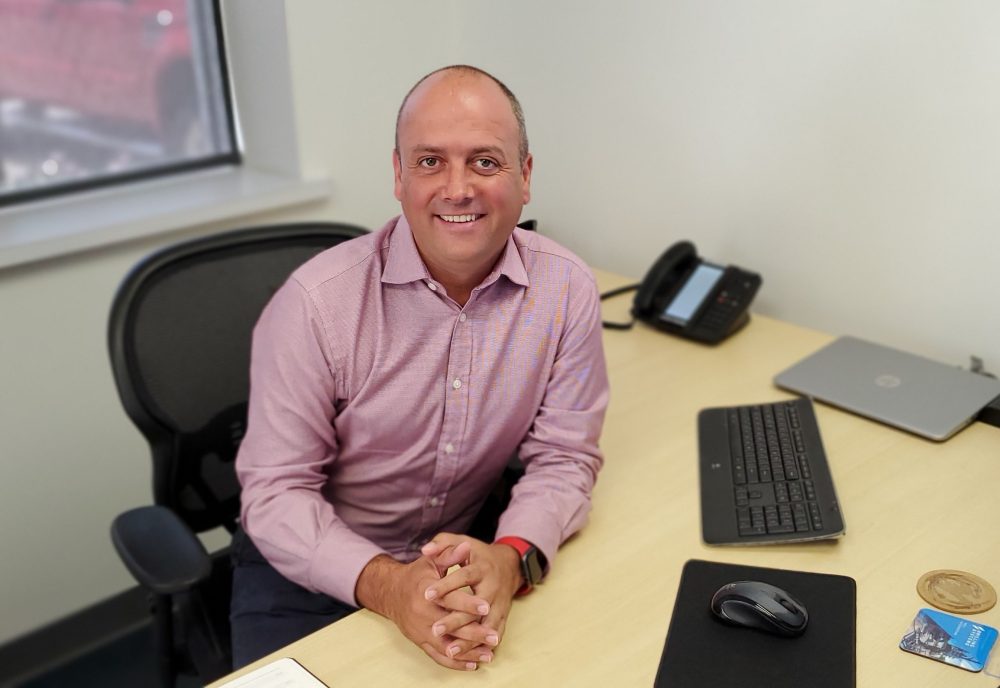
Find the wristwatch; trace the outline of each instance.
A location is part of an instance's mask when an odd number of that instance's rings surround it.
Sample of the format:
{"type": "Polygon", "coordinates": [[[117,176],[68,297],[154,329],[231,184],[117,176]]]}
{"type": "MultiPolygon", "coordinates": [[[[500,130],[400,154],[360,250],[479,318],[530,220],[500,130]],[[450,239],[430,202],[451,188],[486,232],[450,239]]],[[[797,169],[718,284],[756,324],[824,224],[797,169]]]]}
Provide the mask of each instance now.
{"type": "Polygon", "coordinates": [[[519,537],[508,536],[496,539],[495,544],[504,544],[512,547],[519,553],[522,576],[524,583],[516,594],[521,595],[526,594],[543,579],[545,565],[545,557],[533,544],[519,537]]]}

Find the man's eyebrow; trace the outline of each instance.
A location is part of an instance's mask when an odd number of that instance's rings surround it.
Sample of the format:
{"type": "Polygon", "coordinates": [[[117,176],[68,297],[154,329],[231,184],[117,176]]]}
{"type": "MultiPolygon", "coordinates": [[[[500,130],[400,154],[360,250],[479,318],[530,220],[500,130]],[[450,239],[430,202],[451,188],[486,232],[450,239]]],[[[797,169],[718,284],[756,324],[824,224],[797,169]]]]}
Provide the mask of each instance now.
{"type": "Polygon", "coordinates": [[[427,153],[440,154],[444,152],[444,149],[428,145],[415,145],[411,150],[412,153],[419,154],[427,153]]]}
{"type": "Polygon", "coordinates": [[[487,146],[474,149],[470,152],[471,155],[490,154],[501,158],[505,157],[504,150],[497,146],[487,146]]]}

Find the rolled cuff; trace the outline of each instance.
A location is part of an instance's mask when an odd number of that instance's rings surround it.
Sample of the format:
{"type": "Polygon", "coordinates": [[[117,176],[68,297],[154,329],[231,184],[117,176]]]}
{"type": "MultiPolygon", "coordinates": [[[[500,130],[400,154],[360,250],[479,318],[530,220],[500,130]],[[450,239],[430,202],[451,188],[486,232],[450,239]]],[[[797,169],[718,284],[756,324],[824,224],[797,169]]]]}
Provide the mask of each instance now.
{"type": "Polygon", "coordinates": [[[383,549],[345,527],[341,527],[336,534],[328,532],[318,545],[310,561],[309,576],[312,587],[345,603],[360,607],[355,596],[357,581],[363,569],[376,556],[388,553],[383,549]]]}
{"type": "Polygon", "coordinates": [[[531,518],[527,515],[511,514],[509,516],[505,514],[500,520],[496,533],[495,540],[504,537],[516,537],[527,541],[534,545],[544,556],[546,563],[544,574],[547,575],[552,565],[561,541],[558,529],[540,527],[537,518],[531,518]]]}

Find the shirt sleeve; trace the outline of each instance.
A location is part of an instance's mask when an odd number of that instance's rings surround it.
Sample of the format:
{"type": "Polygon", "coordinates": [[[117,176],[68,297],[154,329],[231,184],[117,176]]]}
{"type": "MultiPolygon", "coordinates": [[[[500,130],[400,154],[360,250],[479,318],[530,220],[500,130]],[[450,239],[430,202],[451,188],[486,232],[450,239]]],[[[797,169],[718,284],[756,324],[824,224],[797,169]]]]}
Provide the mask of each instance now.
{"type": "Polygon", "coordinates": [[[354,594],[357,579],[367,562],[385,551],[350,529],[337,515],[322,493],[333,463],[337,460],[338,444],[334,426],[336,387],[336,368],[323,327],[308,293],[293,277],[276,292],[255,326],[251,355],[248,427],[237,457],[236,470],[242,487],[241,524],[266,559],[286,578],[312,591],[321,592],[349,604],[357,604],[354,594]]]}
{"type": "Polygon", "coordinates": [[[540,408],[528,433],[519,450],[519,455],[525,466],[525,473],[513,489],[510,503],[499,520],[496,537],[515,536],[529,541],[541,550],[550,566],[560,545],[585,524],[591,507],[591,493],[603,461],[598,442],[609,398],[609,388],[602,342],[600,303],[596,283],[591,275],[576,269],[570,285],[565,327],[559,342],[556,357],[540,408]]]}

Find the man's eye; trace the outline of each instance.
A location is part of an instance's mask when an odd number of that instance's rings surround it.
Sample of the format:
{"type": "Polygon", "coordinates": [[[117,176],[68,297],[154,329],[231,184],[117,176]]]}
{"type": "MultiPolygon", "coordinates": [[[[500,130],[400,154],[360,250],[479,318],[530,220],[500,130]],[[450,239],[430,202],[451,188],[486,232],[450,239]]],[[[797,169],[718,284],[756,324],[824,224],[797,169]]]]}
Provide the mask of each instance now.
{"type": "Polygon", "coordinates": [[[435,158],[423,158],[418,161],[418,165],[425,168],[435,168],[438,164],[438,160],[435,158]]]}
{"type": "Polygon", "coordinates": [[[482,171],[492,171],[498,168],[498,164],[494,161],[490,159],[484,158],[480,158],[475,161],[476,168],[482,171]]]}

